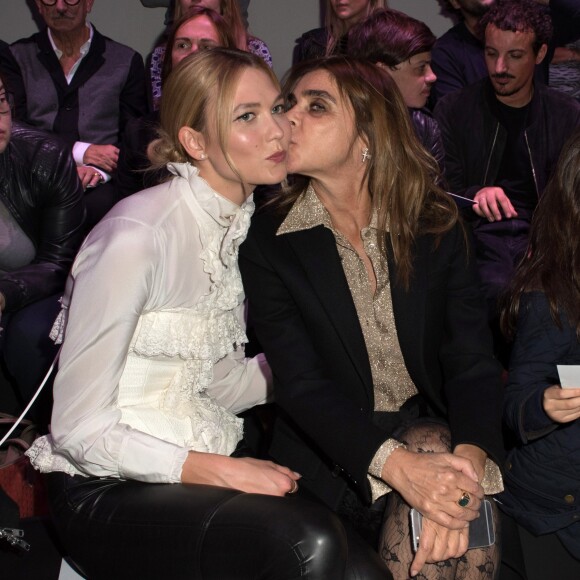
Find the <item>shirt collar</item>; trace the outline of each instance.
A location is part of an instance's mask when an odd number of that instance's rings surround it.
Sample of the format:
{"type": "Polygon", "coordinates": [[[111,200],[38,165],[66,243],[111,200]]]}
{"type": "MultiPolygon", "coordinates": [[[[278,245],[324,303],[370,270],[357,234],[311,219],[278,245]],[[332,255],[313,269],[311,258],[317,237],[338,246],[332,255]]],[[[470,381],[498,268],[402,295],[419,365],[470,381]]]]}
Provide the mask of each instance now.
{"type": "MultiPolygon", "coordinates": [[[[311,229],[321,225],[334,231],[330,215],[316,194],[312,186],[310,184],[305,191],[300,195],[288,213],[286,217],[278,229],[276,235],[283,235],[289,233],[311,229]]],[[[373,210],[369,228],[377,229],[378,217],[377,212],[373,210]]]]}
{"type": "Polygon", "coordinates": [[[238,214],[247,213],[251,216],[254,210],[253,194],[248,197],[240,206],[216,192],[199,174],[199,169],[190,163],[182,163],[172,162],[167,165],[168,170],[174,175],[185,178],[189,183],[194,196],[196,200],[203,210],[214,220],[223,227],[229,227],[233,222],[235,218],[238,214]]]}
{"type": "MultiPolygon", "coordinates": [[[[93,27],[90,23],[86,23],[87,28],[89,28],[89,37],[87,41],[81,46],[80,51],[80,56],[79,61],[86,56],[90,48],[94,33],[93,27]]],[[[54,51],[58,59],[60,60],[63,54],[63,53],[56,45],[53,38],[51,33],[50,28],[47,28],[48,37],[54,51]]]]}

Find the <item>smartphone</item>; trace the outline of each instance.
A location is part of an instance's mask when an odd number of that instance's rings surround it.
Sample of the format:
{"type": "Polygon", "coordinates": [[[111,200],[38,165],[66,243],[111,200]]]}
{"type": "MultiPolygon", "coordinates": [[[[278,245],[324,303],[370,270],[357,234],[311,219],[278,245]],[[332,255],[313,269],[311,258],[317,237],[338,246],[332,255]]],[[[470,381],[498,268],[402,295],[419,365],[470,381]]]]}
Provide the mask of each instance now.
{"type": "MultiPolygon", "coordinates": [[[[481,504],[479,517],[469,523],[469,540],[468,549],[487,547],[495,544],[495,532],[492,513],[492,509],[490,501],[486,499],[481,504]]],[[[410,521],[413,549],[415,553],[419,546],[423,515],[415,509],[411,509],[410,514],[410,521]]]]}

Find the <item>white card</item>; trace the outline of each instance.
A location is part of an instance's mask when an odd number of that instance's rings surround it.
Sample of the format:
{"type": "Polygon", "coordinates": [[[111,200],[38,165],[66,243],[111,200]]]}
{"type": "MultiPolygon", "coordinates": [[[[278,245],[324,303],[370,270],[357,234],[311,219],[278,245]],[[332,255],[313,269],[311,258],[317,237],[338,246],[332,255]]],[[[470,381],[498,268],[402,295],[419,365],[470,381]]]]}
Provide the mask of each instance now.
{"type": "Polygon", "coordinates": [[[557,368],[562,388],[580,388],[580,365],[557,365],[557,368]]]}

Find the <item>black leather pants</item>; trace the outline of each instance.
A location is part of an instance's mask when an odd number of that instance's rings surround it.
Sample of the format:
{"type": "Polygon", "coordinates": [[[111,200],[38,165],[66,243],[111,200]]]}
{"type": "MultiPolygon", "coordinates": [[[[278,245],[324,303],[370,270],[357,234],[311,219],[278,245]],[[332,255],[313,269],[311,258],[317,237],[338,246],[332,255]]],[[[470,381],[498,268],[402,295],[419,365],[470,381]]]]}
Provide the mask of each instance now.
{"type": "MultiPolygon", "coordinates": [[[[230,489],[202,485],[152,484],[108,478],[71,477],[62,473],[50,473],[47,478],[53,516],[66,550],[88,579],[136,579],[271,580],[307,579],[340,580],[344,578],[389,578],[379,563],[376,575],[351,573],[352,566],[347,562],[360,548],[348,546],[347,533],[337,517],[323,506],[296,496],[278,497],[244,493],[230,489]]],[[[366,553],[357,558],[367,563],[366,553]]]]}

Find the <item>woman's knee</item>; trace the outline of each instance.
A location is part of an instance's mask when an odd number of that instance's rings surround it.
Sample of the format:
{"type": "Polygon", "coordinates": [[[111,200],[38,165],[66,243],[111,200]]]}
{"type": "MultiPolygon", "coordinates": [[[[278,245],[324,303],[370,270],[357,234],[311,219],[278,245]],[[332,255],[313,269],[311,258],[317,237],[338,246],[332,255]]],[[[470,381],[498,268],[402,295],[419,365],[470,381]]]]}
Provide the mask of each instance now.
{"type": "Polygon", "coordinates": [[[451,437],[449,427],[441,422],[428,420],[424,420],[413,424],[406,428],[397,438],[401,441],[405,443],[410,451],[422,453],[441,452],[451,452],[451,437]]]}
{"type": "Polygon", "coordinates": [[[344,575],[348,553],[346,533],[338,517],[322,505],[299,498],[280,498],[250,494],[245,494],[231,500],[216,513],[208,527],[203,549],[204,570],[209,578],[233,577],[226,561],[220,557],[224,546],[234,547],[238,551],[236,569],[239,578],[264,577],[274,576],[282,579],[304,578],[314,580],[341,579],[344,575]]]}

